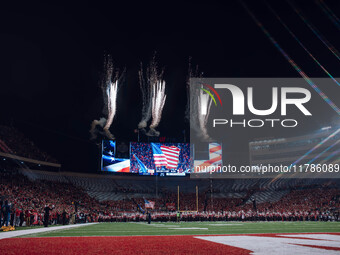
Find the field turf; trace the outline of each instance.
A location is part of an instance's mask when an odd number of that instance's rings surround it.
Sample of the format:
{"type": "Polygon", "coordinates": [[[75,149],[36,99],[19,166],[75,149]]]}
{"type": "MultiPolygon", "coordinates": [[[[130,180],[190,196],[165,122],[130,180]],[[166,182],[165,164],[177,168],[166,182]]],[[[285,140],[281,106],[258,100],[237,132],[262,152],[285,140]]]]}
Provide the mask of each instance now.
{"type": "Polygon", "coordinates": [[[38,234],[33,234],[20,237],[51,237],[94,236],[153,236],[180,235],[212,235],[235,234],[246,234],[269,233],[319,233],[323,232],[332,233],[340,232],[340,222],[183,222],[179,223],[170,222],[166,223],[151,223],[150,225],[145,223],[101,223],[92,225],[82,226],[76,228],[70,229],[52,231],[38,234]]]}

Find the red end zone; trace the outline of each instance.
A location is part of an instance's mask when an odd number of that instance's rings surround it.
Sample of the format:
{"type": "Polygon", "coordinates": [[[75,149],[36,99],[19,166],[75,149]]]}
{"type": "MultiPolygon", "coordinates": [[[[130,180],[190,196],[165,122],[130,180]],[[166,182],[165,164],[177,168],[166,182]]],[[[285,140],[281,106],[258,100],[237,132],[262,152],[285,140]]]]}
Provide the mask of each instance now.
{"type": "Polygon", "coordinates": [[[259,254],[272,254],[269,248],[279,248],[282,242],[282,247],[289,245],[293,251],[297,249],[303,249],[310,254],[326,254],[330,252],[340,251],[340,247],[338,239],[340,239],[340,233],[313,233],[307,234],[254,234],[240,235],[178,236],[140,236],[118,237],[54,237],[32,238],[13,238],[0,240],[0,254],[252,254],[252,252],[259,254]],[[270,238],[270,247],[265,247],[266,243],[266,239],[270,238]],[[256,249],[246,249],[248,240],[252,248],[256,247],[256,249]],[[228,245],[234,241],[235,245],[228,245]],[[307,244],[313,241],[313,245],[307,244]]]}
{"type": "Polygon", "coordinates": [[[250,251],[234,247],[203,240],[197,239],[192,236],[134,236],[129,237],[55,237],[33,238],[18,238],[4,239],[0,241],[0,254],[87,254],[250,254],[250,251]]]}

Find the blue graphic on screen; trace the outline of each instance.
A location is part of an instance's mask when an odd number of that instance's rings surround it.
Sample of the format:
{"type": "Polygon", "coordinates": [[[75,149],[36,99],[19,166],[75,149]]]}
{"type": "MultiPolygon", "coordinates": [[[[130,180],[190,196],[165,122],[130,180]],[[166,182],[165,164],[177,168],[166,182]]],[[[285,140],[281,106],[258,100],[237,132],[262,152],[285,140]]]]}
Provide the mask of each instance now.
{"type": "Polygon", "coordinates": [[[107,140],[103,140],[102,143],[102,171],[116,172],[129,173],[130,171],[130,160],[128,159],[117,158],[115,157],[116,153],[116,143],[115,141],[107,140]]]}

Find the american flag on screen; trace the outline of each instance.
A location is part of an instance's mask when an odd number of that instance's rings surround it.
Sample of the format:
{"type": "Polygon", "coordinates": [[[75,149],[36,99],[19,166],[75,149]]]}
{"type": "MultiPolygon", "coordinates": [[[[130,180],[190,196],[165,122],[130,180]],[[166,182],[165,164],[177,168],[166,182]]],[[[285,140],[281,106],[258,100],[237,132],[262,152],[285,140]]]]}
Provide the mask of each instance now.
{"type": "Polygon", "coordinates": [[[152,147],[155,165],[157,167],[165,166],[166,168],[170,169],[177,168],[178,164],[179,158],[180,149],[175,146],[163,146],[165,145],[160,146],[156,144],[152,143],[151,142],[152,147]]]}
{"type": "Polygon", "coordinates": [[[167,166],[167,161],[165,156],[160,148],[157,144],[151,143],[153,154],[155,165],[156,167],[167,166]]]}
{"type": "Polygon", "coordinates": [[[161,148],[161,152],[162,151],[167,161],[167,168],[171,169],[176,168],[177,168],[178,164],[179,158],[180,149],[175,146],[163,146],[162,144],[161,148]]]}

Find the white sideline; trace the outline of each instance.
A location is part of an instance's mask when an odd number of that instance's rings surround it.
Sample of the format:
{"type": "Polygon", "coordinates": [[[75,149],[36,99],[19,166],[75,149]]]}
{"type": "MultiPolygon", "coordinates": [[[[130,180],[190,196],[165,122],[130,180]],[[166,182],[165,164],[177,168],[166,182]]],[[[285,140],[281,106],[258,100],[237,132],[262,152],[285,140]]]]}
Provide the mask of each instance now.
{"type": "Polygon", "coordinates": [[[5,232],[1,232],[0,235],[0,240],[3,239],[15,237],[25,235],[40,233],[53,231],[58,230],[73,228],[78,227],[86,226],[94,224],[99,224],[97,223],[87,223],[83,224],[79,224],[62,226],[49,227],[45,228],[45,227],[40,228],[36,228],[24,230],[11,231],[5,232]]]}

